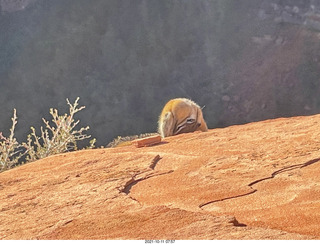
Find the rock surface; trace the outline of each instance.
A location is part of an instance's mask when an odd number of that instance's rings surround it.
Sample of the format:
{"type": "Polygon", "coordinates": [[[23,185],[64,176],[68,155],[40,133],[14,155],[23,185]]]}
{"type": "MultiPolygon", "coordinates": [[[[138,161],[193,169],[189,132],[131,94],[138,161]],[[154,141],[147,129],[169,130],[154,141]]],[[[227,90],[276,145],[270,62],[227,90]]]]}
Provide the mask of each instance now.
{"type": "Polygon", "coordinates": [[[212,130],[208,132],[185,134],[167,138],[159,145],[143,148],[131,146],[119,148],[87,150],[53,156],[1,173],[0,178],[0,239],[320,239],[320,179],[318,175],[320,170],[320,115],[305,117],[283,118],[212,130]]]}

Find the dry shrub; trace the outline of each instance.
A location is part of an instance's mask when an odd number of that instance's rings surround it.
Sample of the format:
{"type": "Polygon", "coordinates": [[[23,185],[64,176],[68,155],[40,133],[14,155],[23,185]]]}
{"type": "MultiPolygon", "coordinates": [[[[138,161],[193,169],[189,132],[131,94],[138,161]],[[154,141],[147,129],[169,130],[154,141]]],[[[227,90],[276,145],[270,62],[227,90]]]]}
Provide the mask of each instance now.
{"type": "Polygon", "coordinates": [[[19,161],[27,152],[26,147],[18,142],[14,136],[14,132],[17,121],[16,109],[14,109],[14,111],[12,119],[12,126],[10,130],[10,134],[9,137],[7,137],[3,136],[2,132],[0,132],[0,172],[7,170],[15,166],[19,163],[19,161]]]}
{"type": "MultiPolygon", "coordinates": [[[[16,110],[14,110],[14,114],[12,120],[12,126],[10,130],[10,135],[8,138],[3,136],[0,131],[0,172],[11,168],[15,166],[26,162],[30,162],[53,155],[70,151],[77,150],[77,142],[90,138],[91,136],[84,133],[89,130],[89,126],[76,129],[76,127],[80,121],[74,119],[74,115],[85,108],[85,106],[78,108],[79,96],[72,105],[67,98],[67,101],[69,108],[69,114],[59,115],[57,109],[50,108],[50,113],[52,117],[52,121],[43,120],[45,127],[40,127],[41,135],[38,136],[34,127],[31,127],[32,132],[28,135],[27,142],[19,143],[14,136],[15,125],[17,124],[16,110]],[[22,161],[23,158],[26,161],[22,161]]],[[[87,148],[93,148],[96,140],[92,139],[87,148]]]]}

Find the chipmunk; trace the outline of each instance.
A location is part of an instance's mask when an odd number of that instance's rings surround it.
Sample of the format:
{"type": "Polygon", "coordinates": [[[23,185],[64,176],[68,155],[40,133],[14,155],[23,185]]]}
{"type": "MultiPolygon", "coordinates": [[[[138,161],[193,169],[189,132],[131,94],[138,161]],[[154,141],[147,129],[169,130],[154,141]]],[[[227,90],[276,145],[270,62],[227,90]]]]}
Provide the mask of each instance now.
{"type": "Polygon", "coordinates": [[[189,99],[183,98],[178,98],[168,101],[164,107],[158,121],[158,131],[162,137],[166,137],[175,135],[183,133],[198,131],[204,131],[204,132],[208,130],[207,125],[203,117],[202,111],[200,107],[194,102],[189,99]]]}

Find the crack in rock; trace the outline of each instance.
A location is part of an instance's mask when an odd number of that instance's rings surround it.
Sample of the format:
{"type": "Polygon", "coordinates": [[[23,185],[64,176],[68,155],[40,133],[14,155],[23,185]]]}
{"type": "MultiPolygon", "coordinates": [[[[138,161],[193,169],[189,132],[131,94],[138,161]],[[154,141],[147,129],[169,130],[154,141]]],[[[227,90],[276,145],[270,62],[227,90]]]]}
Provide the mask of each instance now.
{"type": "MultiPolygon", "coordinates": [[[[141,173],[134,175],[130,180],[126,182],[124,186],[117,190],[128,195],[130,194],[131,188],[139,182],[143,180],[145,180],[154,177],[166,174],[169,174],[173,172],[173,170],[165,171],[158,171],[154,170],[157,164],[162,158],[158,155],[156,155],[151,162],[149,166],[149,169],[141,173]],[[135,178],[138,177],[139,175],[139,178],[135,178]]],[[[131,199],[135,200],[135,199],[130,196],[131,199]]]]}
{"type": "Polygon", "coordinates": [[[250,187],[254,185],[263,181],[272,179],[277,175],[284,172],[290,171],[296,169],[300,169],[311,165],[319,161],[320,161],[320,158],[316,158],[316,159],[311,160],[305,163],[294,165],[286,167],[283,168],[272,173],[271,176],[254,181],[247,185],[250,187]]]}
{"type": "Polygon", "coordinates": [[[253,190],[247,193],[229,197],[224,198],[211,201],[204,203],[199,205],[199,208],[201,208],[207,205],[214,203],[237,198],[250,195],[255,193],[259,190],[253,188],[252,186],[263,181],[273,179],[276,175],[289,171],[296,169],[300,169],[311,165],[320,161],[320,157],[315,159],[307,161],[309,162],[294,165],[288,166],[281,169],[273,172],[271,175],[271,176],[256,180],[248,184],[248,188],[249,187],[253,190]]]}
{"type": "Polygon", "coordinates": [[[162,175],[169,174],[175,171],[171,170],[168,170],[170,171],[160,172],[158,172],[152,173],[143,177],[136,179],[135,180],[135,176],[130,179],[124,186],[122,190],[119,191],[122,192],[128,195],[130,192],[131,188],[139,182],[143,180],[145,180],[154,177],[162,175]]]}
{"type": "Polygon", "coordinates": [[[245,196],[250,195],[258,191],[256,189],[252,189],[252,191],[250,191],[250,192],[238,195],[224,198],[211,201],[204,203],[199,205],[199,208],[201,208],[207,205],[214,203],[223,201],[231,199],[233,199],[245,196]]]}

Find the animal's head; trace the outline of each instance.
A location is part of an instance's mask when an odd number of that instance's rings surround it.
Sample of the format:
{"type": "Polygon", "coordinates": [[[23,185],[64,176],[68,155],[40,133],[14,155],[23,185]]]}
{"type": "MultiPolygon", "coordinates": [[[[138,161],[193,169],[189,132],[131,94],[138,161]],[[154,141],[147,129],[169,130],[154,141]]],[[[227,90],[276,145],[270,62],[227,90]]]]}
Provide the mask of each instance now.
{"type": "Polygon", "coordinates": [[[177,98],[169,101],[164,107],[160,116],[158,123],[158,131],[161,135],[163,137],[171,136],[183,133],[193,132],[197,130],[204,131],[208,130],[206,123],[203,118],[202,110],[196,103],[188,99],[184,98],[177,98]]]}
{"type": "Polygon", "coordinates": [[[173,135],[174,135],[191,132],[198,130],[206,131],[207,127],[204,121],[201,108],[195,103],[192,101],[188,99],[182,98],[183,99],[178,99],[172,109],[172,112],[175,123],[174,122],[173,135]]]}

